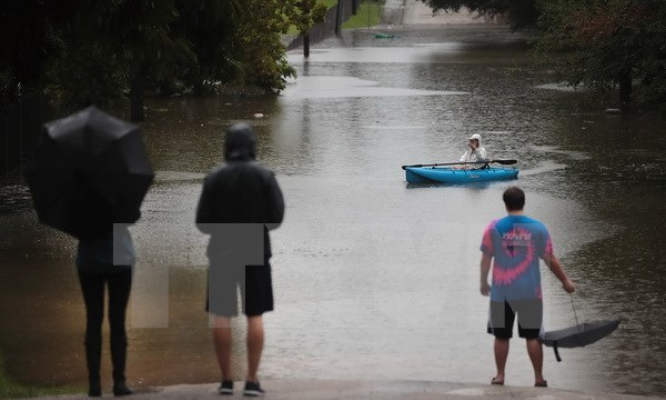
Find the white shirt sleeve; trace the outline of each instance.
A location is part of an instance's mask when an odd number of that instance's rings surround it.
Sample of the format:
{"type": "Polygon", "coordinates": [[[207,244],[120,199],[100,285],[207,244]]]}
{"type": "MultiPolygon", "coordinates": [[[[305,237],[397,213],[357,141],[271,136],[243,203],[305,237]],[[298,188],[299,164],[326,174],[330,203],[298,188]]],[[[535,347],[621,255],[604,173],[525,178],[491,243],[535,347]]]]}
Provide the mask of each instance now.
{"type": "Polygon", "coordinates": [[[477,149],[476,149],[475,153],[477,160],[486,160],[487,158],[487,154],[485,148],[481,147],[477,149]]]}

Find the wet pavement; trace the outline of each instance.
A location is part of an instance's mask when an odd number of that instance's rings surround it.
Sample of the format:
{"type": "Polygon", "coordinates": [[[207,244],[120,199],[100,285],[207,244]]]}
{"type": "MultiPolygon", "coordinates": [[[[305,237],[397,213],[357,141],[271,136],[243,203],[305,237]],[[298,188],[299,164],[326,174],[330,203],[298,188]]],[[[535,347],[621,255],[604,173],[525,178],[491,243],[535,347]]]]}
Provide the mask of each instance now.
{"type": "MultiPolygon", "coordinates": [[[[624,323],[612,336],[587,348],[560,351],[564,361],[557,364],[550,349],[545,349],[545,374],[552,388],[659,395],[666,393],[666,344],[665,273],[666,167],[666,123],[653,113],[604,114],[603,109],[614,104],[587,101],[585,93],[559,90],[549,69],[533,69],[526,38],[502,28],[470,26],[441,28],[395,27],[396,39],[374,39],[375,30],[356,30],[314,46],[308,62],[296,51],[288,56],[300,74],[278,98],[237,98],[150,100],[143,130],[157,179],[142,208],[143,219],[132,229],[139,255],[132,298],[128,378],[138,387],[217,381],[218,377],[204,306],[206,278],[205,236],[199,234],[192,223],[203,176],[222,161],[222,133],[232,122],[247,121],[256,128],[260,142],[259,160],[275,170],[287,202],[286,220],[273,236],[276,311],[265,317],[267,340],[261,373],[266,381],[326,379],[377,381],[405,380],[483,384],[493,375],[492,340],[485,332],[488,300],[477,293],[479,245],[484,225],[504,214],[501,192],[514,183],[527,191],[527,213],[548,224],[557,253],[579,289],[575,297],[579,320],[622,318],[624,323]],[[519,181],[467,186],[407,185],[399,165],[456,160],[471,133],[481,133],[490,157],[519,159],[519,181]]],[[[81,384],[85,381],[83,350],[83,306],[73,263],[74,241],[37,223],[25,187],[11,181],[0,189],[0,346],[9,374],[24,383],[81,384]]],[[[563,328],[573,323],[571,300],[544,268],[545,328],[563,328]]],[[[509,357],[507,383],[530,387],[532,371],[522,342],[515,341],[509,357]]],[[[235,365],[241,380],[243,344],[237,341],[235,365]]],[[[244,331],[239,320],[234,329],[237,339],[244,331]]]]}
{"type": "MultiPolygon", "coordinates": [[[[345,398],[362,400],[371,399],[394,400],[471,400],[479,399],[508,400],[642,400],[658,399],[654,397],[649,397],[602,393],[589,393],[551,389],[467,384],[440,382],[406,381],[330,381],[316,380],[312,381],[282,380],[265,382],[261,385],[268,391],[265,397],[273,399],[306,400],[328,400],[345,398]]],[[[204,385],[178,385],[162,388],[156,388],[152,392],[139,394],[131,397],[139,399],[189,399],[194,400],[219,399],[221,395],[217,393],[218,384],[208,384],[204,385]]],[[[247,398],[242,396],[243,382],[235,382],[235,394],[224,398],[247,398]]],[[[45,397],[40,400],[58,399],[62,400],[87,399],[83,396],[60,396],[51,398],[45,397]]]]}

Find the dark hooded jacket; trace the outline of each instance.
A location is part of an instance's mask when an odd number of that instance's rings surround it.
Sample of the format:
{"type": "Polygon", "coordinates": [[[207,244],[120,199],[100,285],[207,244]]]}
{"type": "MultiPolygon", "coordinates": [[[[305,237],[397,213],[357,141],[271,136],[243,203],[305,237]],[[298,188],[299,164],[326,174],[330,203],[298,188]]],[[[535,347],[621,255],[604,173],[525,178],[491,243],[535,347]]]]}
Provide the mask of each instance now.
{"type": "Polygon", "coordinates": [[[197,211],[196,222],[200,231],[211,235],[208,250],[208,255],[212,262],[229,251],[233,251],[233,247],[239,245],[231,240],[229,234],[223,234],[219,227],[234,224],[263,224],[263,256],[266,261],[272,256],[269,233],[269,229],[275,229],[283,222],[284,206],[283,196],[272,171],[256,162],[256,140],[252,129],[247,124],[236,124],[226,132],[224,155],[227,163],[211,173],[205,178],[202,192],[197,211]]]}

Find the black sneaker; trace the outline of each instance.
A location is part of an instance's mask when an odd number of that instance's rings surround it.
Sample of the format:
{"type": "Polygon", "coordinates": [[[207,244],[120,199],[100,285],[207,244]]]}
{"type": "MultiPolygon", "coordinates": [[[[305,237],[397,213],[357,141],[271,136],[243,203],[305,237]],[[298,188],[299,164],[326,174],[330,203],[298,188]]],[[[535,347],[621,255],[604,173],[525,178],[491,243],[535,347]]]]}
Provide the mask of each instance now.
{"type": "Polygon", "coordinates": [[[98,385],[93,385],[91,384],[89,388],[88,396],[91,397],[100,397],[102,396],[102,392],[101,385],[97,384],[98,385]]]}
{"type": "Polygon", "coordinates": [[[233,393],[233,388],[234,382],[230,380],[225,380],[223,381],[222,381],[220,386],[218,390],[219,394],[224,395],[232,395],[233,393]]]}
{"type": "Polygon", "coordinates": [[[127,396],[132,395],[134,392],[127,386],[125,382],[121,381],[119,381],[114,383],[113,388],[113,393],[115,397],[127,396]]]}
{"type": "Polygon", "coordinates": [[[253,397],[257,397],[262,396],[265,392],[261,388],[259,382],[246,382],[244,390],[244,396],[253,397]]]}

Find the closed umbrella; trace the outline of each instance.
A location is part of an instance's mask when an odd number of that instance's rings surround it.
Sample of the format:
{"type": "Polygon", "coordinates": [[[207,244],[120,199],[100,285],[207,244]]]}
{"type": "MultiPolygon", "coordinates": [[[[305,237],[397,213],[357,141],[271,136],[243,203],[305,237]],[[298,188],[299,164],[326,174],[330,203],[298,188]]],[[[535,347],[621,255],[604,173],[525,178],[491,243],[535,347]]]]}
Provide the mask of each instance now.
{"type": "Polygon", "coordinates": [[[93,238],[110,231],[113,223],[132,223],[138,220],[142,201],[154,177],[141,136],[139,127],[116,118],[92,106],[67,117],[50,122],[43,126],[39,144],[34,157],[27,165],[25,175],[40,222],[69,234],[79,239],[93,238]]]}
{"type": "Polygon", "coordinates": [[[543,344],[549,347],[553,347],[557,361],[561,363],[561,359],[558,348],[568,348],[583,347],[596,342],[612,333],[620,324],[622,320],[605,320],[590,322],[578,323],[575,307],[572,297],[572,304],[576,321],[576,325],[565,329],[550,331],[541,335],[540,340],[543,344]]]}

